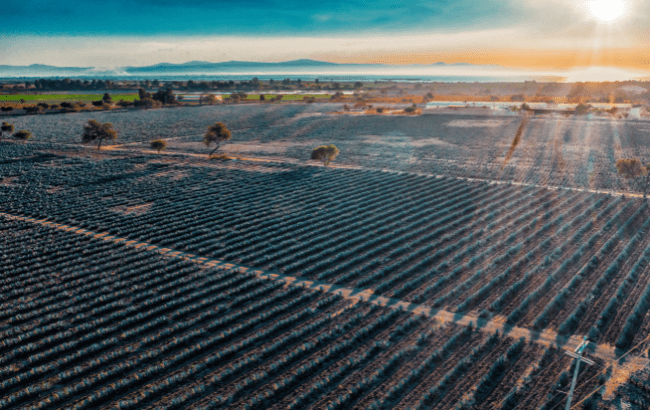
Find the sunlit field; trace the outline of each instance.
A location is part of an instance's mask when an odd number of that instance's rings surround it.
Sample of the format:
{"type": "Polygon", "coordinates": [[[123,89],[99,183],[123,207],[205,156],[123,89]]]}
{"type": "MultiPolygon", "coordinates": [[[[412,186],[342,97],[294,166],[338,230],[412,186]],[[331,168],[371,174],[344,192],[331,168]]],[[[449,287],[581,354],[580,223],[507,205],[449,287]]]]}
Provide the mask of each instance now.
{"type": "Polygon", "coordinates": [[[487,115],[476,110],[406,117],[332,115],[342,104],[233,105],[36,116],[5,116],[6,120],[34,134],[29,142],[0,141],[0,278],[2,351],[0,355],[0,408],[41,409],[67,408],[194,409],[552,409],[563,407],[575,364],[564,349],[574,351],[587,335],[591,344],[584,354],[594,362],[579,373],[574,398],[581,408],[611,408],[615,391],[632,400],[636,394],[616,377],[621,366],[630,374],[647,362],[643,348],[650,334],[650,210],[637,185],[618,176],[614,163],[621,157],[646,157],[650,130],[647,121],[557,116],[487,115]],[[81,131],[90,118],[113,123],[119,138],[99,150],[81,144],[81,131]],[[209,160],[202,136],[213,122],[224,121],[233,136],[219,151],[236,160],[209,160]],[[342,151],[329,168],[308,160],[312,147],[332,142],[342,151]],[[169,143],[163,154],[149,150],[148,141],[163,138],[169,143]]]}

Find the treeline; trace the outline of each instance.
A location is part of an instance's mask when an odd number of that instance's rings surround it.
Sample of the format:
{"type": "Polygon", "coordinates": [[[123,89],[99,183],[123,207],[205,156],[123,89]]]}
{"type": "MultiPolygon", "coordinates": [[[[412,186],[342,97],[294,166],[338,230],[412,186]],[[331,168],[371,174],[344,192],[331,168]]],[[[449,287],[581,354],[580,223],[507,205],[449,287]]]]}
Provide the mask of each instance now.
{"type": "Polygon", "coordinates": [[[110,80],[83,80],[77,79],[75,80],[67,78],[65,79],[38,79],[31,83],[26,81],[25,86],[29,88],[33,83],[35,90],[58,90],[65,91],[88,90],[94,90],[113,89],[120,88],[118,83],[115,83],[110,80]]]}
{"type": "MultiPolygon", "coordinates": [[[[171,81],[147,80],[141,81],[131,80],[117,81],[97,79],[87,80],[66,78],[64,79],[39,79],[18,84],[12,87],[14,91],[23,91],[27,89],[38,91],[79,91],[121,89],[132,89],[143,88],[149,90],[164,87],[169,87],[175,90],[288,90],[308,88],[316,90],[330,90],[359,89],[363,87],[363,82],[347,83],[332,82],[321,84],[318,79],[304,83],[301,79],[294,79],[286,78],[280,81],[272,80],[264,81],[254,78],[249,81],[196,81],[192,80],[186,81],[171,81]]],[[[6,87],[11,91],[11,87],[6,87]]]]}

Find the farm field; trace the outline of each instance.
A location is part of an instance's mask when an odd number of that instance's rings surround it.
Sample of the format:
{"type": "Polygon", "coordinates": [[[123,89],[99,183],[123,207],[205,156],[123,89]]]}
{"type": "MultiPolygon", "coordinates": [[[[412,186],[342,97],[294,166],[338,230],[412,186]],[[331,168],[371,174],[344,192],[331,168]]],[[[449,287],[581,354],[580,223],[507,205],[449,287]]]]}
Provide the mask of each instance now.
{"type": "Polygon", "coordinates": [[[616,159],[630,157],[649,158],[650,125],[649,121],[629,121],[572,117],[534,117],[457,114],[436,114],[416,116],[335,115],[328,113],[342,110],[342,104],[327,103],[308,105],[229,105],[118,112],[85,112],[55,115],[2,117],[17,128],[31,130],[34,141],[54,143],[79,144],[84,123],[91,119],[113,123],[119,137],[113,144],[128,144],[132,148],[146,148],[152,139],[168,139],[168,153],[208,154],[201,138],[209,124],[221,119],[233,132],[233,140],[222,149],[228,154],[288,162],[300,163],[309,159],[310,148],[323,142],[334,143],[341,151],[337,164],[346,166],[523,183],[558,187],[566,187],[623,192],[639,192],[639,188],[617,176],[615,168],[616,159]]]}
{"type": "Polygon", "coordinates": [[[0,408],[43,409],[48,408],[435,409],[552,409],[563,406],[572,368],[571,358],[562,353],[586,335],[593,342],[587,355],[597,363],[581,370],[575,397],[583,409],[607,402],[617,386],[609,386],[614,360],[623,355],[636,360],[645,353],[650,332],[650,236],[650,210],[643,199],[570,189],[460,179],[448,174],[432,175],[358,168],[326,168],[281,161],[210,161],[202,157],[113,150],[95,154],[85,148],[37,141],[24,144],[0,141],[0,221],[3,351],[0,355],[0,408]]]}
{"type": "MultiPolygon", "coordinates": [[[[40,102],[86,101],[95,101],[101,99],[103,93],[85,94],[51,93],[50,94],[43,93],[39,94],[0,94],[0,102],[16,102],[23,100],[30,103],[40,102]]],[[[278,95],[282,94],[282,101],[297,101],[302,100],[306,97],[312,97],[316,99],[329,99],[333,96],[329,94],[302,94],[280,93],[265,93],[264,96],[268,99],[274,98],[278,95]]],[[[137,93],[119,94],[109,93],[114,101],[124,100],[125,101],[133,101],[139,98],[137,93]]],[[[187,101],[198,101],[200,94],[181,94],[187,101]]],[[[255,94],[247,94],[246,100],[260,100],[260,93],[255,94]]],[[[224,98],[230,94],[223,94],[224,98]]]]}
{"type": "MultiPolygon", "coordinates": [[[[392,408],[399,403],[414,408],[447,408],[461,400],[468,404],[505,402],[510,398],[550,406],[554,399],[545,401],[543,393],[555,393],[548,381],[562,377],[569,360],[559,350],[494,332],[489,334],[474,328],[442,323],[404,311],[359,302],[353,303],[339,296],[257,278],[253,274],[172,257],[9,218],[1,218],[3,246],[10,249],[15,240],[31,247],[29,255],[14,251],[15,256],[3,259],[4,268],[11,267],[13,276],[3,278],[4,296],[2,373],[0,404],[3,408],[41,409],[48,408],[392,408]],[[524,374],[538,377],[515,389],[515,384],[524,374]]],[[[580,392],[593,386],[587,382],[580,392]]]]}
{"type": "MultiPolygon", "coordinates": [[[[20,94],[0,95],[0,102],[8,101],[15,102],[22,100],[29,102],[52,102],[75,101],[92,101],[101,100],[103,94],[65,94],[20,94]]],[[[123,100],[128,101],[133,101],[138,99],[138,94],[111,94],[112,99],[115,101],[123,100]]]]}

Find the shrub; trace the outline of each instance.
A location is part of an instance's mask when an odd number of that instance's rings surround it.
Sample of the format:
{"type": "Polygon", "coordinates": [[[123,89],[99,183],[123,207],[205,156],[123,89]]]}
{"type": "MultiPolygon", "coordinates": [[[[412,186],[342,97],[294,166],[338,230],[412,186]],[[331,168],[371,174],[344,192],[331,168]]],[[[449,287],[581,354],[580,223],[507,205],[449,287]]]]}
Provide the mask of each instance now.
{"type": "Polygon", "coordinates": [[[406,108],[404,110],[405,113],[413,113],[415,112],[417,108],[416,104],[413,104],[413,105],[406,108]]]}
{"type": "Polygon", "coordinates": [[[32,115],[40,114],[43,112],[43,108],[39,106],[31,106],[25,108],[27,114],[32,115]]]}
{"type": "Polygon", "coordinates": [[[5,133],[10,134],[15,130],[14,125],[4,121],[0,127],[0,138],[2,138],[2,137],[5,133]]]}
{"type": "Polygon", "coordinates": [[[32,136],[30,132],[25,130],[20,130],[13,135],[14,138],[18,140],[25,141],[29,140],[32,136]]]}
{"type": "Polygon", "coordinates": [[[142,98],[144,99],[137,100],[133,102],[134,106],[142,109],[159,108],[163,105],[160,101],[154,100],[151,98],[142,98]]]}

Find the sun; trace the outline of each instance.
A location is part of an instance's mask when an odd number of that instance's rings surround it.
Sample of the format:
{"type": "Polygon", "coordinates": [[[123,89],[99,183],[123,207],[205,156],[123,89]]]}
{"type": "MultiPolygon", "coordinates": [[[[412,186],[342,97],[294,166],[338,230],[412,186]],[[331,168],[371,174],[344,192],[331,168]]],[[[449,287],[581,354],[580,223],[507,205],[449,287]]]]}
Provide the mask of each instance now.
{"type": "Polygon", "coordinates": [[[627,3],[623,0],[591,0],[586,2],[587,8],[591,15],[602,22],[609,23],[621,17],[627,11],[627,3]]]}

